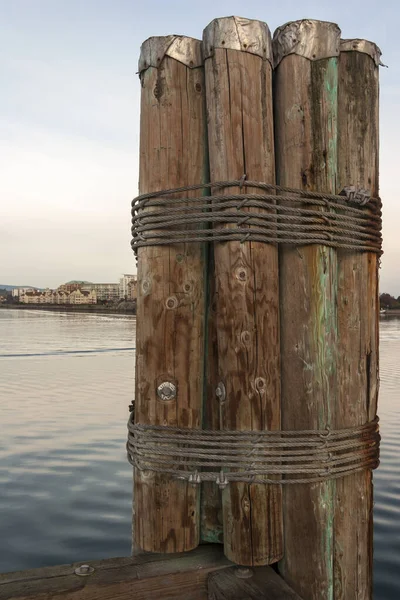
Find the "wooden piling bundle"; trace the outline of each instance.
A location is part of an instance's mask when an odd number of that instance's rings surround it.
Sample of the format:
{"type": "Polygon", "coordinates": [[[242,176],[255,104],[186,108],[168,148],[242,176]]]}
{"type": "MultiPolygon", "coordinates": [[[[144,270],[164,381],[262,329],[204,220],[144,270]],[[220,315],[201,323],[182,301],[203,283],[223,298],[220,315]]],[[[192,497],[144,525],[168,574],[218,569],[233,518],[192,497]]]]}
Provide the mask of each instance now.
{"type": "MultiPolygon", "coordinates": [[[[206,400],[221,403],[221,428],[231,430],[280,429],[280,417],[278,291],[277,247],[257,242],[230,241],[215,244],[215,295],[220,395],[206,400]]],[[[272,110],[272,53],[270,33],[266,23],[231,17],[213,20],[203,32],[203,48],[205,67],[208,138],[211,181],[239,180],[245,175],[248,180],[274,183],[273,115],[272,110]]],[[[223,522],[225,555],[234,562],[245,565],[261,565],[276,562],[282,555],[281,491],[279,486],[256,485],[244,483],[231,483],[223,492],[223,522]]],[[[239,188],[228,188],[214,193],[229,194],[240,192],[239,188]]],[[[247,192],[260,192],[250,188],[247,192]]]]}
{"type": "MultiPolygon", "coordinates": [[[[238,565],[255,567],[275,563],[289,585],[305,600],[369,600],[372,596],[372,469],[378,465],[379,434],[377,430],[378,360],[378,265],[381,248],[378,173],[378,47],[364,40],[341,40],[337,24],[311,20],[290,22],[276,30],[273,42],[266,22],[230,17],[215,19],[204,29],[202,42],[181,36],[151,38],[143,44],[139,66],[142,89],[140,153],[140,197],[134,205],[133,245],[138,255],[137,353],[135,423],[130,423],[129,458],[134,466],[134,544],[146,551],[170,553],[194,549],[201,541],[224,544],[224,556],[238,565]],[[210,182],[207,188],[175,190],[210,182]]],[[[212,583],[223,598],[225,582],[233,578],[225,572],[212,583]]]]}

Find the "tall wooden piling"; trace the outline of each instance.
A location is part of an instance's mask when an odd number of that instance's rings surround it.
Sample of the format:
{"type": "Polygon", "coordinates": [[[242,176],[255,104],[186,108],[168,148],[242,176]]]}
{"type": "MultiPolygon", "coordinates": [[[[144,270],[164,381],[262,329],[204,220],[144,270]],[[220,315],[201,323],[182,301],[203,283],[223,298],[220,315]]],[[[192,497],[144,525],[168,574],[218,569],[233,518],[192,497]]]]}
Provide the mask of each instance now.
{"type": "MultiPolygon", "coordinates": [[[[306,190],[335,193],[337,173],[337,85],[340,31],[336,24],[318,21],[304,20],[286,24],[275,32],[273,46],[276,66],[274,92],[275,141],[277,184],[306,190]]],[[[335,249],[320,245],[294,247],[282,246],[279,254],[280,284],[282,386],[282,430],[294,430],[324,429],[332,426],[336,401],[336,322],[337,262],[335,249]]],[[[287,582],[306,600],[333,600],[333,552],[334,482],[328,481],[323,483],[284,486],[284,535],[285,555],[279,566],[287,582]]]]}
{"type": "MultiPolygon", "coordinates": [[[[221,428],[231,430],[280,430],[279,338],[278,313],[278,255],[276,246],[254,242],[229,241],[215,243],[215,295],[221,411],[221,428]]],[[[271,40],[266,23],[233,17],[213,20],[203,33],[203,50],[205,62],[207,114],[211,181],[240,180],[245,174],[248,180],[275,183],[273,138],[271,40]]],[[[237,563],[245,565],[262,565],[275,562],[282,557],[281,486],[241,483],[231,483],[223,491],[224,550],[227,557],[237,563]]],[[[229,194],[241,191],[237,187],[213,193],[229,194]]],[[[219,401],[215,395],[207,401],[219,401]]],[[[250,192],[257,193],[258,189],[250,188],[250,192]]]]}
{"type": "MultiPolygon", "coordinates": [[[[200,428],[202,417],[204,334],[204,274],[205,264],[204,249],[200,243],[175,243],[169,245],[144,247],[138,249],[138,276],[135,422],[145,424],[200,428]]],[[[207,177],[206,160],[206,130],[204,98],[204,71],[202,62],[200,41],[182,36],[169,36],[147,40],[142,46],[139,67],[141,86],[140,149],[140,194],[200,183],[207,177]]],[[[136,469],[134,482],[135,524],[135,541],[143,550],[159,552],[179,552],[194,549],[199,543],[200,508],[200,491],[198,486],[160,474],[136,469]]],[[[174,198],[192,196],[189,191],[174,198]]]]}
{"type": "MultiPolygon", "coordinates": [[[[361,425],[375,418],[377,406],[378,378],[378,259],[376,253],[364,253],[348,250],[338,250],[338,369],[337,373],[338,395],[334,419],[336,429],[361,425]]],[[[349,185],[369,191],[374,198],[378,196],[378,148],[379,142],[378,121],[379,71],[380,51],[373,43],[362,40],[342,40],[339,62],[338,107],[338,191],[349,185]]],[[[335,599],[367,600],[372,598],[372,473],[366,470],[338,480],[336,484],[334,535],[334,553],[335,599]]]]}
{"type": "MultiPolygon", "coordinates": [[[[218,353],[216,311],[215,269],[214,248],[210,243],[208,250],[207,312],[206,335],[205,380],[205,391],[203,411],[203,429],[219,430],[221,425],[221,406],[216,400],[216,390],[218,383],[218,353]]],[[[222,495],[218,486],[213,482],[203,481],[201,491],[201,540],[209,543],[223,543],[222,495]]]]}

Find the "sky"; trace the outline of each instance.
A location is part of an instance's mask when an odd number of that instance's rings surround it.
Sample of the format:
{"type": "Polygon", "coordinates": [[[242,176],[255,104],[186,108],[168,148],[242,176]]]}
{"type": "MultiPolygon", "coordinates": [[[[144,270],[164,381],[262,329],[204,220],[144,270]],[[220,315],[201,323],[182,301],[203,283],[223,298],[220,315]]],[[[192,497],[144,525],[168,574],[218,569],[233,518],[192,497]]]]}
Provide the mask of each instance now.
{"type": "Polygon", "coordinates": [[[384,205],[384,252],[380,274],[380,290],[400,296],[400,206],[395,179],[399,169],[397,157],[400,130],[398,112],[400,105],[400,59],[398,33],[400,5],[397,0],[335,0],[281,0],[277,2],[262,0],[205,0],[201,2],[156,0],[0,0],[0,284],[54,287],[71,279],[98,282],[117,281],[122,273],[134,273],[137,267],[130,246],[130,202],[137,193],[140,96],[137,63],[141,43],[150,36],[175,33],[201,38],[203,29],[213,18],[234,15],[266,21],[272,31],[287,21],[310,17],[339,23],[343,38],[366,38],[378,44],[383,52],[382,60],[389,68],[381,68],[380,123],[380,192],[384,205]]]}

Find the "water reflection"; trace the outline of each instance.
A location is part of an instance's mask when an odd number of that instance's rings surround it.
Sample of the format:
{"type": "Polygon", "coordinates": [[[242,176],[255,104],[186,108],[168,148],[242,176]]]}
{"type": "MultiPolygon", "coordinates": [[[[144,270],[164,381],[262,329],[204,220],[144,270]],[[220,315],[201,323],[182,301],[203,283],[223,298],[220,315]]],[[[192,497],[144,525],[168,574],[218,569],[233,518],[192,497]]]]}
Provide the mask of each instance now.
{"type": "MultiPolygon", "coordinates": [[[[0,571],[14,570],[130,554],[130,540],[132,473],[125,456],[126,426],[129,404],[133,396],[135,319],[127,316],[94,315],[0,310],[0,420],[2,434],[0,440],[0,571]]],[[[375,473],[375,600],[398,600],[400,593],[400,413],[398,398],[400,383],[400,318],[382,317],[380,323],[381,332],[380,361],[381,384],[379,406],[382,433],[381,466],[375,473]]]]}

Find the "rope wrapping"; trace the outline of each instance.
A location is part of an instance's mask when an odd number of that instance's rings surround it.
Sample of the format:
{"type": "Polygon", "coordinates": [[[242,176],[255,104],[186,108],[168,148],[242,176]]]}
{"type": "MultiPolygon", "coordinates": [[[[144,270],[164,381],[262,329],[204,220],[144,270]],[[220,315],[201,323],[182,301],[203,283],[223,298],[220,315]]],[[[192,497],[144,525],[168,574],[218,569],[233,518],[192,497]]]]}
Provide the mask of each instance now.
{"type": "Polygon", "coordinates": [[[206,481],[213,481],[223,488],[231,481],[251,483],[275,484],[308,484],[345,476],[364,469],[375,469],[379,464],[379,445],[380,439],[378,418],[361,426],[333,431],[329,430],[291,431],[248,431],[202,430],[150,425],[135,424],[132,413],[128,422],[128,432],[127,453],[129,462],[140,471],[161,473],[196,484],[206,481]],[[203,467],[211,470],[201,471],[203,467]]]}
{"type": "Polygon", "coordinates": [[[253,241],[274,244],[306,245],[317,244],[338,248],[382,254],[382,241],[381,202],[379,198],[370,198],[365,190],[357,190],[353,187],[344,188],[344,195],[336,195],[307,191],[258,182],[242,180],[201,184],[143,194],[132,201],[132,247],[136,253],[139,247],[199,242],[253,241]],[[203,195],[206,190],[225,190],[232,187],[238,187],[241,193],[222,195],[203,195]],[[202,195],[194,197],[181,197],[187,191],[203,191],[202,195]],[[268,193],[243,193],[243,188],[256,188],[268,193]]]}

